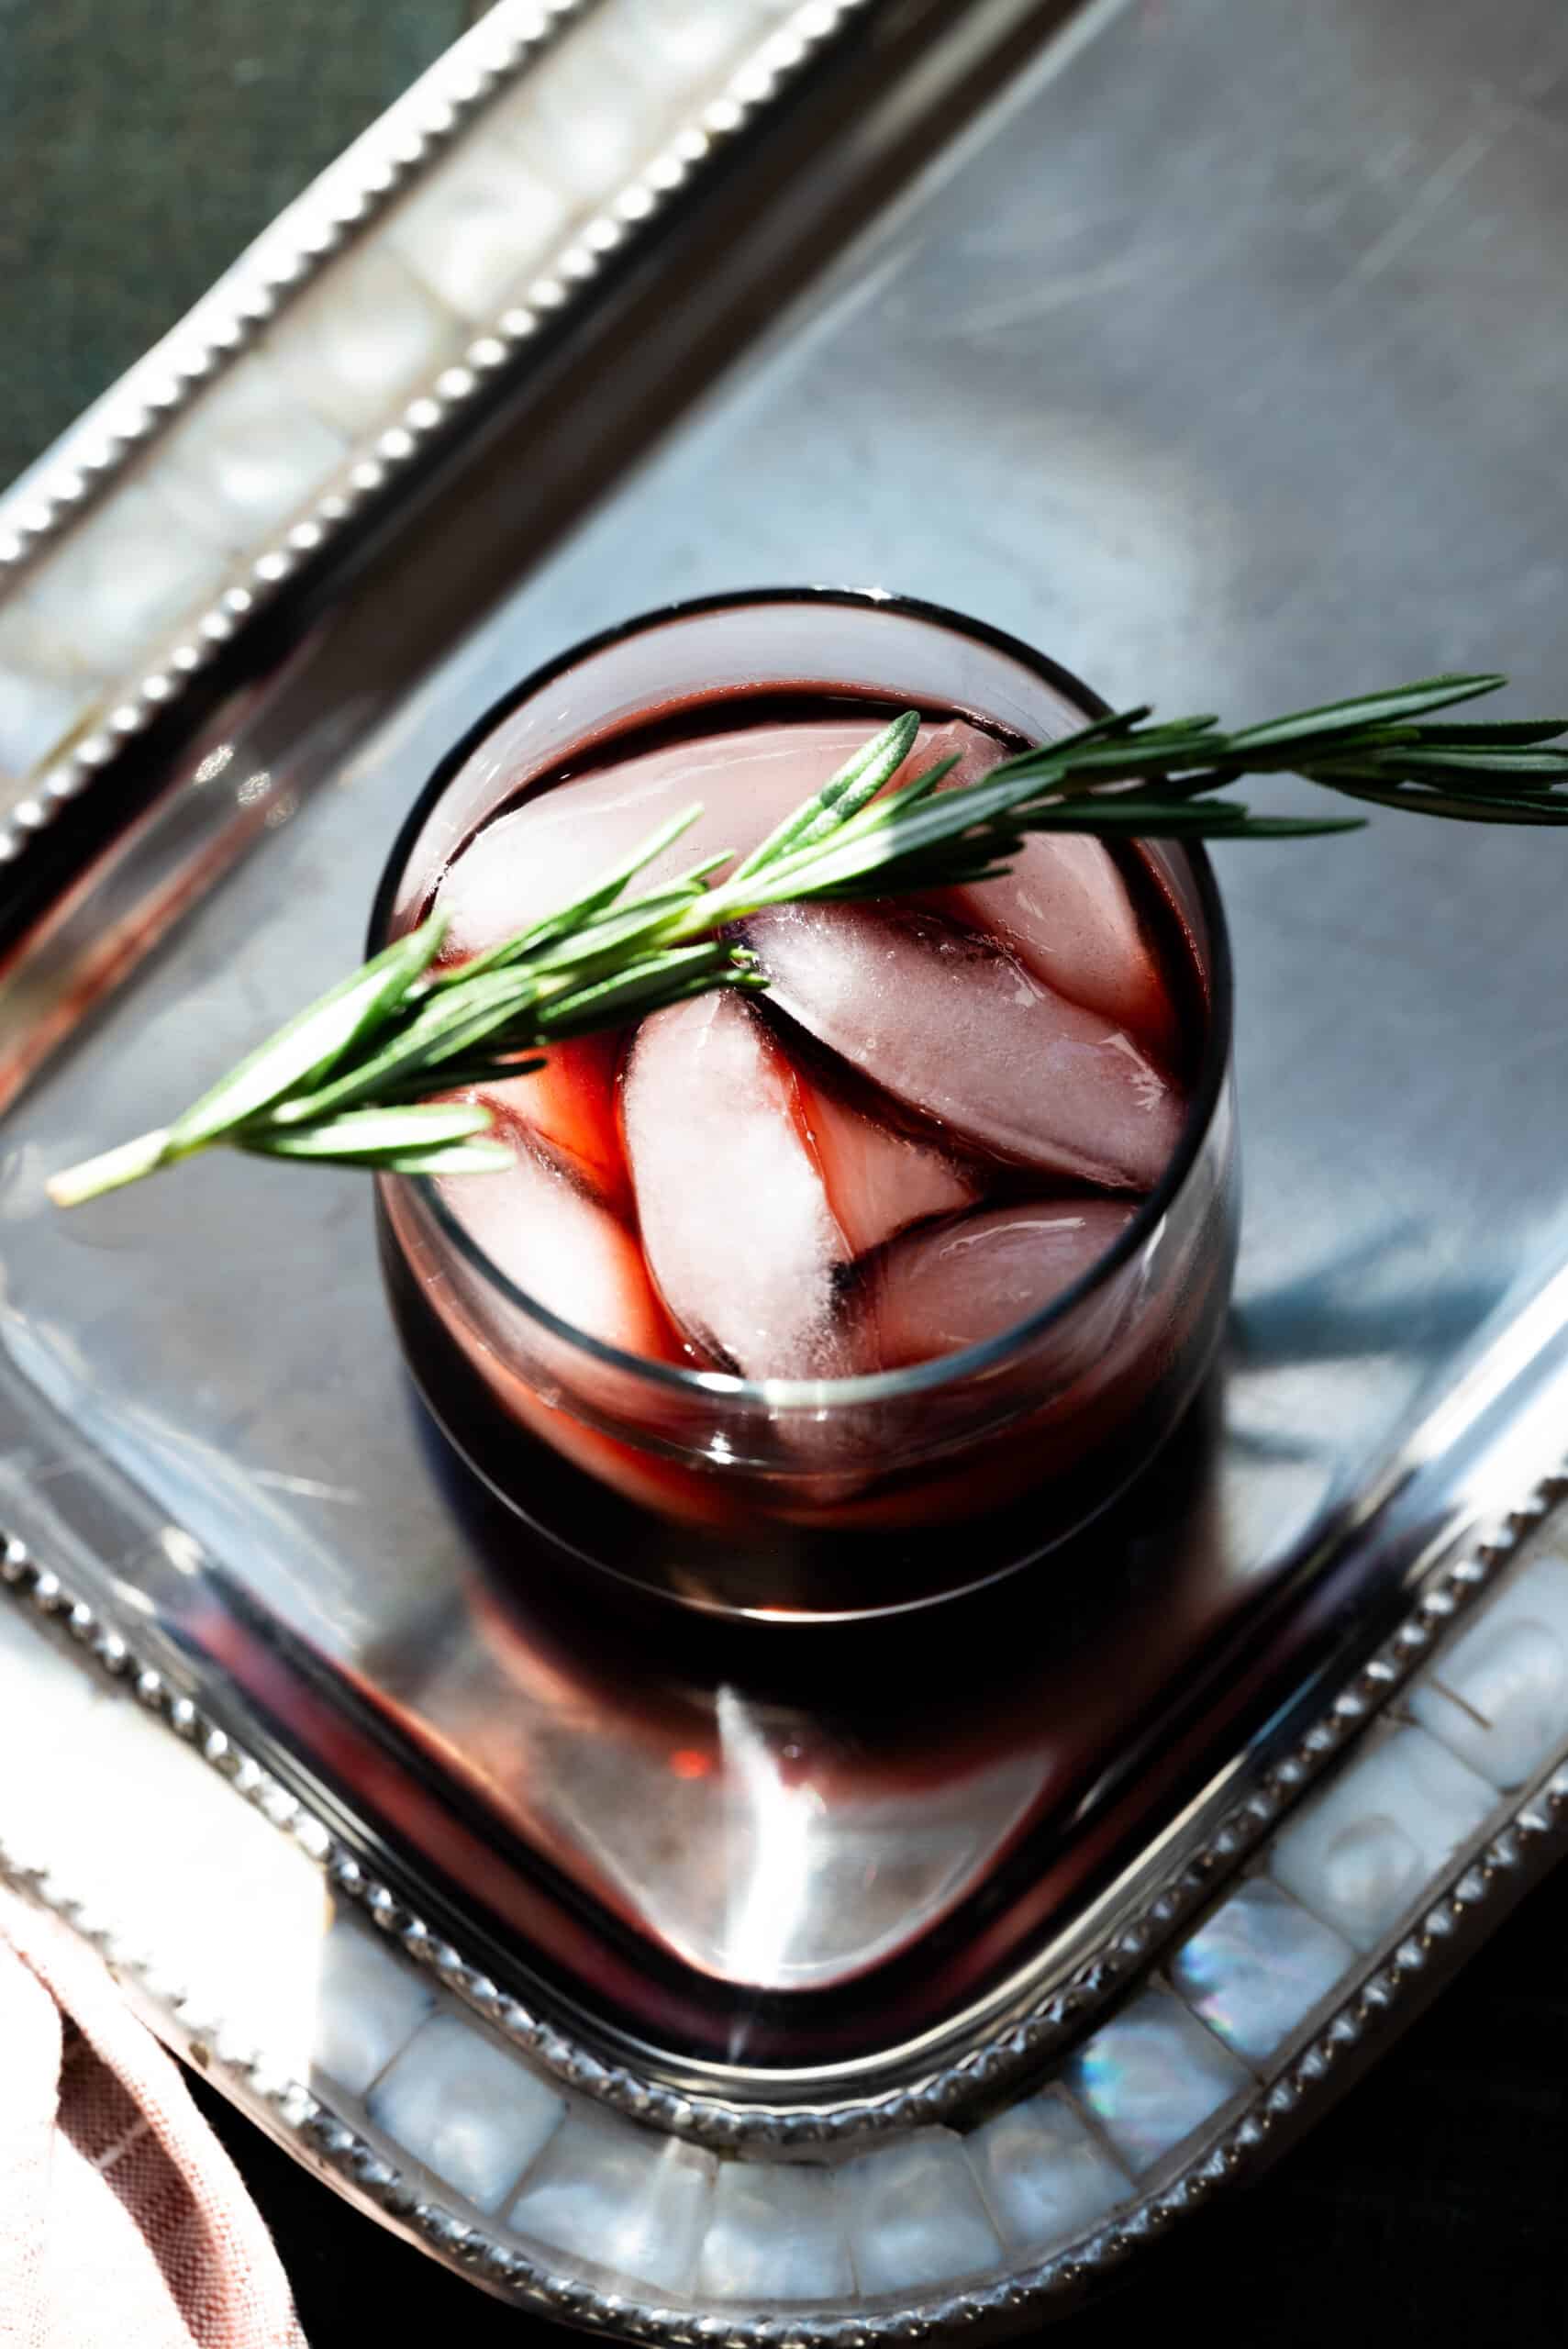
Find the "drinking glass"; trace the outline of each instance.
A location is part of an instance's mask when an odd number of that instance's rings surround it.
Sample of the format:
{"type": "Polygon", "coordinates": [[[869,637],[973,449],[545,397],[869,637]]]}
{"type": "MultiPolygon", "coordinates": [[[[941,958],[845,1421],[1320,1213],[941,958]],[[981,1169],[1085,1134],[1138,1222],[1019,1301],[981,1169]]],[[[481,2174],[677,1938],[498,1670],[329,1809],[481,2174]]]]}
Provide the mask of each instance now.
{"type": "MultiPolygon", "coordinates": [[[[382,1176],[377,1185],[383,1257],[394,1314],[416,1381],[450,1442],[516,1515],[519,1571],[589,1567],[687,1605],[781,1620],[828,1618],[925,1605],[1038,1559],[1120,1492],[1185,1415],[1213,1360],[1229,1298],[1238,1211],[1229,962],[1223,912],[1203,849],[1146,841],[1140,852],[1186,944],[1195,982],[1186,1019],[1200,1022],[1186,1118],[1169,1165],[1114,1245],[1060,1298],[992,1341],[898,1370],[828,1380],[754,1379],[631,1355],[573,1326],[506,1277],[426,1177],[382,1176]]],[[[448,862],[488,818],[537,778],[632,729],[719,699],[821,693],[967,717],[1034,745],[1105,712],[1094,693],[1047,657],[972,618],[884,593],[812,587],[725,595],[655,611],[583,644],[516,686],[442,762],[410,814],[383,878],[371,929],[373,950],[418,921],[448,862]]]]}

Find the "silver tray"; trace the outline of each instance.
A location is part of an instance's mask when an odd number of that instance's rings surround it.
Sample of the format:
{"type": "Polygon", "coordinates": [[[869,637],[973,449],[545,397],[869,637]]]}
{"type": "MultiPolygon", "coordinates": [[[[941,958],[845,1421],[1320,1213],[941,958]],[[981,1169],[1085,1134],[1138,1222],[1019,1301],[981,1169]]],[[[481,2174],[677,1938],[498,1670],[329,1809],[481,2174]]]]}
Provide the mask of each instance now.
{"type": "Polygon", "coordinates": [[[1568,1374],[1560,1170],[1566,1130],[1539,1019],[1561,976],[1559,877],[1550,841],[1382,823],[1354,847],[1235,848],[1220,861],[1238,954],[1248,1203],[1229,1359],[1207,1410],[1126,1507],[1005,1604],[954,1614],[941,1639],[799,1656],[697,1641],[633,1654],[562,1603],[449,1480],[390,1344],[360,1186],[211,1165],[60,1221],[41,1208],[41,1175],[195,1086],[351,955],[396,822],[441,751],[507,684],[576,636],[673,596],[784,576],[855,576],[981,611],[1125,697],[1257,711],[1345,681],[1505,659],[1530,703],[1550,705],[1563,536],[1551,401],[1563,151],[1530,110],[1568,50],[1553,11],[1523,0],[1426,44],[1418,14],[1219,1],[1182,23],[1137,8],[658,7],[681,88],[617,72],[646,21],[609,0],[544,22],[499,7],[0,508],[16,584],[0,608],[0,757],[11,749],[2,1219],[0,1850],[7,1871],[103,1942],[157,2028],[341,2189],[497,2292],[629,2335],[835,2340],[1036,2321],[1307,2122],[1556,1853],[1568,1776],[1568,1568],[1554,1557],[1568,1374]],[[553,189],[545,125],[613,83],[637,121],[625,177],[553,189]],[[396,395],[354,339],[383,296],[409,335],[396,395]]]}

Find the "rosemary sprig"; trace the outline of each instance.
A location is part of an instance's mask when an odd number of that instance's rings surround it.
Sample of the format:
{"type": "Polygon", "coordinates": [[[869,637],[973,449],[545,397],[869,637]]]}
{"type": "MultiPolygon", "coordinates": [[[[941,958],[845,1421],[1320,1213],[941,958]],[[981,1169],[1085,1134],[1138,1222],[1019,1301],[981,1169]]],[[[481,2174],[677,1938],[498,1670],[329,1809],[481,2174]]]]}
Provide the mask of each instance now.
{"type": "Polygon", "coordinates": [[[70,1207],[219,1144],[279,1158],[428,1174],[492,1170],[510,1163],[482,1105],[438,1098],[539,1068],[539,1049],[718,987],[758,989],[766,984],[751,955],[727,931],[768,905],[881,896],[994,877],[1035,830],[1190,839],[1295,838],[1358,828],[1360,817],[1263,817],[1216,793],[1246,774],[1289,772],[1351,800],[1473,822],[1568,824],[1568,750],[1548,747],[1568,733],[1568,721],[1431,722],[1433,715],[1494,691],[1507,681],[1489,674],[1439,677],[1309,709],[1228,734],[1207,715],[1155,724],[1147,706],[1120,712],[1001,763],[977,784],[941,790],[951,758],[888,790],[913,749],[920,720],[912,710],[894,718],[721,882],[712,878],[728,857],[712,857],[639,896],[630,885],[696,820],[696,807],[671,822],[576,902],[461,966],[435,969],[445,924],[439,911],[295,1017],[173,1122],[53,1177],[49,1196],[70,1207]]]}

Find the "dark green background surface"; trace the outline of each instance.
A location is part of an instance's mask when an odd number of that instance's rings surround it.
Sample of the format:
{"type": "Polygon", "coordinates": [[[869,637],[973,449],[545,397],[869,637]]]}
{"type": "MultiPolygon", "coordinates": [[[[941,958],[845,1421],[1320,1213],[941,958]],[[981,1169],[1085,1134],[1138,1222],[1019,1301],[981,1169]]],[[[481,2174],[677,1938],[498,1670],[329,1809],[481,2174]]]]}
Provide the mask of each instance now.
{"type": "Polygon", "coordinates": [[[267,221],[456,38],[478,11],[465,0],[0,0],[0,477],[7,482],[183,312],[267,221]]]}
{"type": "MultiPolygon", "coordinates": [[[[174,319],[282,205],[460,31],[473,11],[462,0],[0,0],[0,346],[4,351],[0,477],[11,476],[174,319]]],[[[1392,2343],[1547,2344],[1568,2340],[1568,2154],[1562,2117],[1568,2047],[1568,1883],[1561,1873],[1327,2125],[1263,2184],[1149,2259],[1116,2299],[1054,2336],[1086,2349],[1184,2332],[1225,2344],[1392,2343]]],[[[484,2300],[340,2205],[200,2088],[277,2232],[315,2349],[347,2341],[542,2341],[543,2329],[484,2300]]]]}

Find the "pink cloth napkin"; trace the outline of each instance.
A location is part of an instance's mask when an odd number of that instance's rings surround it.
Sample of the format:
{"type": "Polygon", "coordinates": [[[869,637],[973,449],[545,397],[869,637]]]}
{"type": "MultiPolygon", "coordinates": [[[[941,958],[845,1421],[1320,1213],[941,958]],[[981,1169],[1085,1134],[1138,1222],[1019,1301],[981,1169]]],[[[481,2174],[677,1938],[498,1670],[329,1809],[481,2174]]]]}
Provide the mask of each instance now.
{"type": "Polygon", "coordinates": [[[287,2282],[263,2223],[228,2158],[195,2109],[174,2065],[128,2009],[104,1965],[61,1924],[0,1887],[0,2349],[306,2349],[287,2282]]]}

